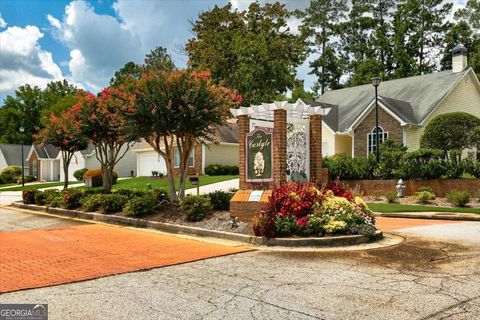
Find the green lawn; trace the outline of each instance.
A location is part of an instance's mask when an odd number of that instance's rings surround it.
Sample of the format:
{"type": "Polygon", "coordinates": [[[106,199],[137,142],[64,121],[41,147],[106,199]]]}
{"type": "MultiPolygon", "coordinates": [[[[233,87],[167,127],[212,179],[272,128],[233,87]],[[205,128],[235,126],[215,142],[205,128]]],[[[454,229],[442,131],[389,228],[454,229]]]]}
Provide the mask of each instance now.
{"type": "MultiPolygon", "coordinates": [[[[10,188],[0,189],[0,192],[5,191],[14,191],[33,190],[40,189],[49,187],[62,186],[63,186],[64,182],[60,182],[50,182],[37,184],[25,185],[25,187],[19,186],[12,187],[10,188]]],[[[70,181],[68,185],[72,185],[81,183],[82,182],[76,181],[70,181]]]]}
{"type": "Polygon", "coordinates": [[[469,213],[473,213],[480,214],[480,209],[468,208],[439,207],[437,206],[413,205],[396,204],[378,203],[367,203],[370,209],[376,212],[383,212],[387,213],[394,212],[448,212],[469,213]]]}
{"type": "MultiPolygon", "coordinates": [[[[120,179],[113,187],[114,190],[119,189],[134,189],[140,191],[147,191],[147,184],[150,183],[153,189],[163,189],[168,190],[168,179],[151,179],[148,177],[137,177],[133,178],[125,179],[120,179]]],[[[223,181],[234,179],[238,178],[238,176],[200,176],[199,179],[201,186],[223,181]]],[[[187,178],[186,189],[193,188],[193,187],[187,178]]],[[[178,179],[176,179],[176,186],[178,189],[178,179]]]]}
{"type": "Polygon", "coordinates": [[[8,187],[11,186],[15,186],[16,184],[11,183],[9,184],[0,184],[0,188],[8,187]]]}

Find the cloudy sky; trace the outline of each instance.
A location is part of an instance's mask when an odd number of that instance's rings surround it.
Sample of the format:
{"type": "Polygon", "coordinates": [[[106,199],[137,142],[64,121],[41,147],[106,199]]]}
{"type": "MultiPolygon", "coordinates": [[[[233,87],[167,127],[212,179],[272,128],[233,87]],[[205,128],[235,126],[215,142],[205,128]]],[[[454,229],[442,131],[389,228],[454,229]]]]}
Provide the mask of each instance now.
{"type": "MultiPolygon", "coordinates": [[[[113,73],[129,61],[141,63],[145,54],[158,45],[166,47],[173,57],[177,66],[184,68],[187,58],[181,50],[186,41],[193,36],[190,23],[195,20],[199,13],[210,9],[217,5],[225,5],[229,0],[88,0],[0,0],[0,101],[8,94],[12,94],[17,87],[26,83],[43,87],[52,80],[66,79],[85,89],[96,91],[106,86],[113,73]]],[[[305,79],[306,88],[310,87],[315,79],[308,74],[308,60],[298,70],[298,78],[305,79]]],[[[303,8],[308,4],[308,0],[284,0],[289,8],[303,8]]],[[[233,7],[241,9],[247,8],[251,0],[231,0],[233,7]]],[[[452,0],[456,7],[464,5],[465,0],[452,0]]],[[[291,27],[295,29],[296,21],[290,21],[291,27]]]]}

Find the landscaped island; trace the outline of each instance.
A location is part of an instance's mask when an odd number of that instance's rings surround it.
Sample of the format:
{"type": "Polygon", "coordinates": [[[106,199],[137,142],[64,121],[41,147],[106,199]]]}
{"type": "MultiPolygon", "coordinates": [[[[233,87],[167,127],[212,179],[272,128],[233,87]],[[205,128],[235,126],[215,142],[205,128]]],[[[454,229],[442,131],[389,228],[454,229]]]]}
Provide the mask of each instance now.
{"type": "Polygon", "coordinates": [[[187,196],[178,204],[171,201],[167,192],[162,189],[143,191],[127,189],[119,189],[108,192],[95,188],[75,188],[62,191],[54,190],[41,191],[35,190],[27,190],[23,192],[23,203],[28,204],[89,212],[98,212],[104,214],[133,217],[151,221],[155,221],[186,225],[216,230],[228,231],[271,238],[282,237],[318,237],[338,235],[363,235],[369,238],[374,236],[376,230],[374,215],[361,198],[353,196],[334,184],[321,187],[311,183],[286,183],[276,188],[265,208],[250,223],[238,221],[228,213],[230,199],[233,193],[220,191],[198,196],[187,196]]]}

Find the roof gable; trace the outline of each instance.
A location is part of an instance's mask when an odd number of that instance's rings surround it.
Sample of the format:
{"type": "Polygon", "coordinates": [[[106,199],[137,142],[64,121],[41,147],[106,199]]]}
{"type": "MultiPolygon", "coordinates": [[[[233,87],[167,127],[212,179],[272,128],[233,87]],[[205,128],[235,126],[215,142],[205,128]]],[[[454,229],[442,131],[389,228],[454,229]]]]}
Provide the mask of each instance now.
{"type": "MultiPolygon", "coordinates": [[[[8,166],[21,166],[22,161],[21,158],[22,149],[22,145],[18,144],[0,144],[0,151],[2,154],[8,166]]],[[[30,145],[23,145],[24,151],[24,156],[25,158],[26,154],[31,147],[30,145]]],[[[24,157],[23,161],[25,167],[29,164],[28,163],[24,157]]]]}
{"type": "MultiPolygon", "coordinates": [[[[405,122],[417,124],[427,117],[432,111],[457,84],[471,69],[469,68],[461,72],[455,73],[451,71],[444,71],[418,76],[382,82],[378,88],[378,94],[383,100],[385,106],[387,107],[405,122]]],[[[333,104],[338,106],[338,126],[337,131],[344,132],[350,127],[372,102],[375,97],[375,91],[371,84],[330,91],[319,97],[317,102],[333,104]]]]}

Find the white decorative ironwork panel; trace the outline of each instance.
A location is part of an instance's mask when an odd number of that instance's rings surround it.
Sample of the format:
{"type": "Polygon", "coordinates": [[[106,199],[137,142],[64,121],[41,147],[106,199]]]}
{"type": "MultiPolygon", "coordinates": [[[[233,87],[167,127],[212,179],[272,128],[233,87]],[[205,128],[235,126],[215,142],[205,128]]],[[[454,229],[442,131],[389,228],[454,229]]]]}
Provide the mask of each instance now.
{"type": "Polygon", "coordinates": [[[302,121],[297,121],[288,123],[287,128],[287,168],[291,174],[295,172],[298,173],[305,173],[308,178],[309,170],[309,123],[307,119],[302,121]]]}

